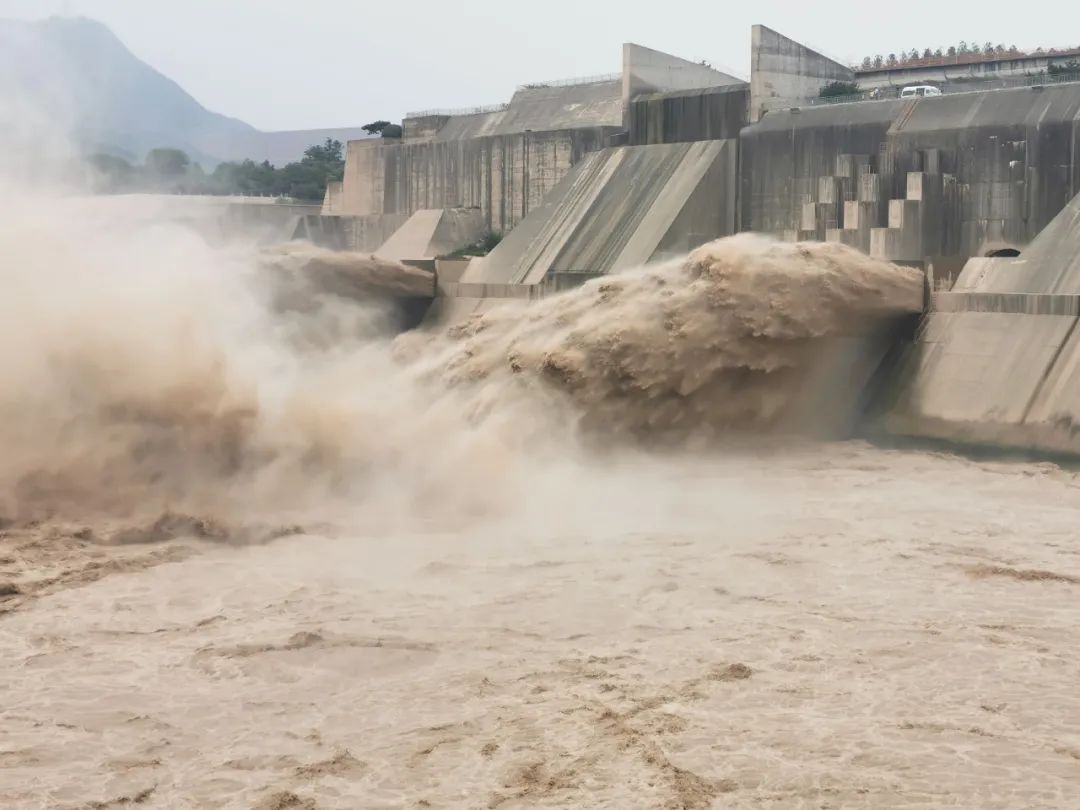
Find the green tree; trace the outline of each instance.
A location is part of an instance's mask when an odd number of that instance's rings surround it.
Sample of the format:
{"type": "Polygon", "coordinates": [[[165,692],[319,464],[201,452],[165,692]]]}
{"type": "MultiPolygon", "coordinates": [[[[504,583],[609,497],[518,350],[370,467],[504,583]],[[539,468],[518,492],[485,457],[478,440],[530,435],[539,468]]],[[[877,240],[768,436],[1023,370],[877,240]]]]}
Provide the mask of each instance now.
{"type": "Polygon", "coordinates": [[[818,94],[822,98],[833,98],[845,96],[857,95],[861,93],[861,89],[857,83],[840,81],[832,81],[823,86],[818,94]]]}
{"type": "Polygon", "coordinates": [[[390,122],[383,120],[377,120],[361,127],[361,129],[372,135],[380,134],[387,126],[390,126],[390,122]]]}
{"type": "Polygon", "coordinates": [[[1074,58],[1062,63],[1050,63],[1047,68],[1048,75],[1059,75],[1080,72],[1080,62],[1074,58]]]}
{"type": "Polygon", "coordinates": [[[90,156],[87,161],[93,173],[94,187],[101,192],[142,189],[187,194],[204,193],[226,195],[261,196],[286,196],[305,201],[322,202],[328,182],[342,179],[344,172],[344,146],[341,141],[327,138],[323,143],[314,145],[305,150],[303,158],[278,169],[267,161],[257,162],[250,159],[221,163],[208,175],[181,150],[164,148],[152,150],[141,167],[135,167],[120,158],[103,155],[90,156]]]}
{"type": "Polygon", "coordinates": [[[91,173],[90,182],[92,188],[99,193],[113,193],[126,190],[135,184],[136,170],[134,166],[124,158],[104,153],[89,155],[86,161],[91,173]]]}
{"type": "Polygon", "coordinates": [[[327,138],[323,145],[312,145],[304,153],[304,160],[309,160],[324,163],[343,163],[343,146],[342,142],[331,138],[327,138]]]}
{"type": "Polygon", "coordinates": [[[177,178],[185,174],[191,162],[187,154],[179,149],[169,148],[160,148],[152,150],[148,153],[144,162],[145,169],[149,174],[161,178],[177,178]]]}
{"type": "Polygon", "coordinates": [[[218,165],[212,174],[211,179],[215,192],[223,194],[235,194],[247,196],[267,196],[275,194],[276,170],[267,160],[260,163],[247,159],[240,162],[227,162],[218,165]]]}

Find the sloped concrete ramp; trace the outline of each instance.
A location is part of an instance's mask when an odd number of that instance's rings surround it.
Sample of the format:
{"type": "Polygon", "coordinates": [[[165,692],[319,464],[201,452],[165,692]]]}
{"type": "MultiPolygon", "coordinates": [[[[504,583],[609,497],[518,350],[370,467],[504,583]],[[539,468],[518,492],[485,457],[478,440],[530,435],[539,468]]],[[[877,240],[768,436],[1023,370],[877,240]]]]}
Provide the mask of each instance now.
{"type": "MultiPolygon", "coordinates": [[[[988,267],[973,288],[981,292],[999,292],[1004,293],[1021,292],[1041,294],[1080,294],[1080,195],[1078,195],[1041,231],[1019,258],[987,262],[988,267]]],[[[963,273],[957,283],[965,280],[963,273]]]]}
{"type": "Polygon", "coordinates": [[[588,277],[604,274],[683,253],[709,240],[735,232],[734,187],[736,180],[737,143],[733,140],[611,148],[588,155],[487,257],[473,262],[463,277],[462,283],[539,285],[550,282],[555,273],[588,277]]]}
{"type": "Polygon", "coordinates": [[[1059,452],[1080,453],[1080,251],[1080,195],[1047,226],[1019,258],[993,261],[972,260],[961,275],[954,292],[934,294],[932,308],[915,342],[901,362],[891,392],[892,402],[884,420],[885,429],[895,434],[1059,452]]]}
{"type": "Polygon", "coordinates": [[[475,243],[484,235],[483,215],[479,209],[454,209],[424,209],[417,211],[380,246],[374,252],[378,257],[400,261],[440,257],[475,243]]]}
{"type": "Polygon", "coordinates": [[[470,115],[457,115],[449,117],[434,136],[436,141],[447,141],[521,133],[622,125],[622,80],[612,79],[568,85],[525,87],[518,89],[505,109],[500,111],[470,115]]]}

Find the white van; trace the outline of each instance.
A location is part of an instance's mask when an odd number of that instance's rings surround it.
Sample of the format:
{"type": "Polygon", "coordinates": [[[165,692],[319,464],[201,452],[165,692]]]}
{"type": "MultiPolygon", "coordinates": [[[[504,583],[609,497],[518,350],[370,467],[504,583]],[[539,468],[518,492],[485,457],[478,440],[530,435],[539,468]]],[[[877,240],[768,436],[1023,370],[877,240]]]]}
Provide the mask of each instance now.
{"type": "Polygon", "coordinates": [[[903,88],[900,94],[900,98],[907,98],[933,96],[938,96],[942,95],[941,90],[936,87],[928,85],[914,85],[903,88]]]}

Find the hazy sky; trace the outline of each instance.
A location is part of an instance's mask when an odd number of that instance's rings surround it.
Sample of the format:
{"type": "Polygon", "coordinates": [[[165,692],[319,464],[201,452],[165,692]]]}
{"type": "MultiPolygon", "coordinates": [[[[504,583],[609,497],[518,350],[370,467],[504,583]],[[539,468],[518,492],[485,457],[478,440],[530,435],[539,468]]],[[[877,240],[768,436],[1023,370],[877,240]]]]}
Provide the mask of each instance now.
{"type": "Polygon", "coordinates": [[[0,0],[0,17],[37,18],[63,13],[92,17],[108,24],[135,54],[182,85],[205,106],[268,130],[360,125],[378,117],[398,121],[408,110],[488,104],[508,100],[518,83],[620,71],[621,43],[631,41],[748,76],[751,24],[762,23],[843,61],[858,61],[864,55],[947,45],[963,40],[1031,47],[1080,46],[1080,4],[1047,0],[1038,5],[1039,13],[1019,13],[1020,5],[999,0],[875,3],[859,0],[719,2],[715,0],[541,0],[522,2],[483,0],[89,0],[0,0]]]}

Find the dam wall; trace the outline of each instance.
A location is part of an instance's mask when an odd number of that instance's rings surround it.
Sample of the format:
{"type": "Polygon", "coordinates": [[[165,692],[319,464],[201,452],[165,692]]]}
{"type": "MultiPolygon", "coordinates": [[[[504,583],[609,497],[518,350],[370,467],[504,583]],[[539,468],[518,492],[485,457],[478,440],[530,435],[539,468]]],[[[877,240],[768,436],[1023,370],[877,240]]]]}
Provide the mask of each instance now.
{"type": "Polygon", "coordinates": [[[436,116],[442,122],[429,120],[421,130],[409,116],[404,122],[406,141],[415,141],[425,129],[427,139],[441,141],[462,140],[494,136],[517,135],[528,132],[574,130],[584,130],[600,127],[621,127],[622,116],[621,81],[618,77],[601,77],[597,79],[582,79],[570,84],[559,83],[526,85],[518,88],[507,105],[493,111],[462,115],[436,116]]]}
{"type": "MultiPolygon", "coordinates": [[[[645,90],[647,71],[624,69],[621,109],[625,130],[614,124],[611,81],[576,90],[587,116],[607,116],[589,127],[556,104],[554,88],[538,88],[514,99],[546,99],[544,116],[501,109],[456,116],[435,111],[407,120],[404,141],[351,144],[345,181],[327,197],[349,209],[370,208],[359,220],[410,213],[415,217],[389,244],[417,243],[405,252],[427,251],[447,208],[472,208],[475,227],[506,233],[492,253],[469,262],[458,279],[440,278],[431,317],[454,321],[508,299],[530,300],[623,269],[676,256],[713,239],[741,231],[767,232],[791,241],[838,241],[875,257],[926,269],[930,310],[905,348],[901,343],[889,356],[889,374],[876,377],[878,426],[894,435],[1080,453],[1080,96],[1080,82],[949,94],[934,97],[833,103],[818,97],[825,83],[853,79],[851,69],[761,26],[755,28],[751,82],[706,77],[713,85],[645,90]],[[627,76],[636,77],[640,91],[626,94],[627,76]],[[563,129],[541,128],[545,116],[563,129]]],[[[688,62],[682,75],[691,86],[701,74],[688,62]]]]}
{"type": "Polygon", "coordinates": [[[763,25],[754,25],[751,34],[750,121],[757,121],[770,111],[797,105],[808,99],[817,97],[823,86],[832,81],[853,82],[856,77],[852,69],[763,25]]]}
{"type": "Polygon", "coordinates": [[[893,434],[1057,452],[1080,453],[1080,244],[1080,194],[1069,203],[1019,258],[968,262],[955,291],[936,294],[916,340],[902,360],[891,386],[888,409],[881,426],[893,434]]]}
{"type": "Polygon", "coordinates": [[[380,258],[401,261],[442,257],[475,243],[482,238],[485,232],[481,214],[478,209],[423,209],[417,211],[383,243],[372,251],[380,258]]]}
{"type": "Polygon", "coordinates": [[[745,82],[718,87],[649,94],[636,98],[630,103],[628,139],[629,145],[641,145],[698,141],[737,139],[748,119],[749,87],[745,82]]]}
{"type": "Polygon", "coordinates": [[[505,235],[522,223],[587,156],[608,147],[737,140],[738,181],[723,207],[737,211],[736,230],[765,232],[790,240],[837,241],[876,257],[926,268],[937,287],[949,288],[968,259],[1022,250],[1079,189],[1080,83],[970,92],[906,100],[825,103],[819,96],[826,83],[855,79],[852,69],[765,26],[754,26],[749,84],[728,73],[633,44],[624,45],[622,76],[522,86],[507,104],[465,111],[429,110],[405,119],[402,139],[383,138],[349,142],[344,180],[327,191],[324,213],[366,218],[444,209],[478,208],[487,231],[505,235]]]}
{"type": "Polygon", "coordinates": [[[622,130],[621,80],[607,78],[560,86],[543,85],[520,87],[508,104],[469,112],[428,111],[411,116],[403,122],[404,139],[384,138],[348,142],[342,189],[334,189],[328,200],[335,208],[324,212],[355,216],[411,213],[424,209],[479,208],[488,231],[502,234],[515,226],[586,153],[606,147],[608,138],[622,130]]]}
{"type": "Polygon", "coordinates": [[[879,258],[935,268],[938,278],[955,275],[969,257],[989,255],[1004,249],[1018,250],[1029,244],[1080,189],[1080,162],[1076,159],[1080,138],[1080,83],[902,100],[826,105],[775,111],[741,132],[740,229],[773,233],[792,240],[827,240],[847,243],[879,258]]]}
{"type": "Polygon", "coordinates": [[[493,135],[457,140],[434,139],[418,142],[386,140],[349,142],[339,213],[356,216],[403,213],[407,215],[421,209],[476,208],[482,212],[487,229],[500,234],[513,228],[585,154],[604,147],[609,136],[621,130],[617,126],[493,135]]]}
{"type": "Polygon", "coordinates": [[[447,320],[462,319],[502,298],[532,299],[578,285],[590,279],[619,270],[682,255],[694,247],[734,232],[736,212],[731,204],[737,179],[737,144],[735,140],[613,147],[588,155],[516,229],[509,233],[489,255],[471,261],[458,283],[440,283],[440,298],[432,316],[447,320]]]}
{"type": "MultiPolygon", "coordinates": [[[[348,142],[343,182],[327,190],[323,214],[348,216],[376,216],[448,208],[478,208],[489,231],[500,235],[511,230],[588,154],[625,140],[630,106],[640,95],[718,87],[745,87],[742,79],[704,65],[630,43],[623,47],[621,74],[521,85],[508,103],[469,110],[428,110],[412,114],[403,121],[401,138],[366,139],[348,142]]],[[[731,126],[713,119],[730,120],[730,113],[708,109],[699,123],[690,125],[699,134],[685,140],[734,136],[731,126]]]]}
{"type": "Polygon", "coordinates": [[[682,254],[707,241],[734,232],[735,212],[730,205],[736,180],[737,143],[733,140],[612,148],[588,155],[520,226],[509,234],[487,257],[473,261],[461,280],[466,283],[539,285],[549,280],[552,275],[591,277],[682,254]]]}
{"type": "Polygon", "coordinates": [[[742,86],[746,82],[733,74],[717,70],[705,63],[696,63],[633,43],[626,43],[623,47],[623,58],[621,102],[624,113],[623,123],[626,128],[630,128],[630,109],[632,101],[642,96],[671,91],[697,90],[704,88],[742,86]]]}
{"type": "Polygon", "coordinates": [[[408,213],[395,214],[354,216],[315,214],[302,217],[297,223],[291,238],[310,241],[317,246],[329,249],[366,253],[373,253],[410,219],[408,213]]]}

